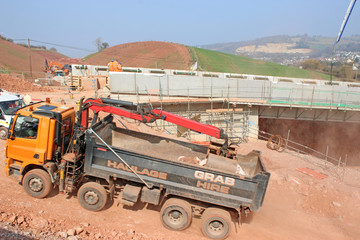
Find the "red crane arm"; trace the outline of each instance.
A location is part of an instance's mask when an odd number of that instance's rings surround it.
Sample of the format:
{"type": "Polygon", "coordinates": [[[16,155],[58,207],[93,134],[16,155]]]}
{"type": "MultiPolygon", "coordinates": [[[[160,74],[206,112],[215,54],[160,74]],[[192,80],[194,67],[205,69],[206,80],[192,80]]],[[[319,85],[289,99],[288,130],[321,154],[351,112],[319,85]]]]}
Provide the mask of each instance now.
{"type": "MultiPolygon", "coordinates": [[[[116,100],[106,99],[89,99],[84,102],[84,109],[90,109],[97,113],[101,111],[110,113],[140,121],[145,123],[149,123],[153,122],[157,119],[161,119],[184,127],[200,133],[206,134],[213,137],[225,139],[228,137],[224,134],[223,130],[211,125],[203,124],[199,122],[189,119],[180,116],[175,114],[158,109],[152,109],[148,104],[146,108],[142,108],[142,105],[136,105],[131,102],[120,101],[116,100]],[[131,108],[136,108],[136,110],[131,110],[131,108]]],[[[87,129],[87,121],[88,111],[82,111],[81,125],[87,129]]]]}
{"type": "Polygon", "coordinates": [[[219,139],[220,138],[224,138],[224,134],[222,130],[214,126],[205,124],[189,119],[183,117],[169,112],[163,111],[159,109],[154,109],[152,112],[160,117],[157,118],[159,118],[169,122],[182,126],[189,129],[215,137],[219,139]]]}

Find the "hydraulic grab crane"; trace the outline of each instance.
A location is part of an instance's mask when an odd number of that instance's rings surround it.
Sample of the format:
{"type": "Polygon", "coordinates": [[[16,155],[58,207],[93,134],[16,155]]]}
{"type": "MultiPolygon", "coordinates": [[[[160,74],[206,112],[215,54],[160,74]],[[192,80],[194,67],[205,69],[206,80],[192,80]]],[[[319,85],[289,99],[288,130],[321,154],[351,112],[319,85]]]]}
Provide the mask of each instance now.
{"type": "Polygon", "coordinates": [[[212,142],[210,147],[210,151],[219,155],[229,157],[233,157],[235,153],[235,149],[229,147],[228,136],[223,130],[211,125],[204,124],[160,109],[153,109],[151,105],[146,103],[138,104],[134,104],[133,102],[103,98],[97,99],[87,99],[84,103],[81,99],[80,107],[81,105],[78,122],[80,123],[82,129],[88,129],[89,108],[94,111],[94,115],[92,125],[96,122],[99,112],[106,112],[120,116],[126,117],[132,119],[137,120],[143,123],[151,123],[159,119],[187,128],[191,130],[211,136],[216,138],[225,140],[224,144],[220,144],[212,142]]]}
{"type": "Polygon", "coordinates": [[[82,105],[82,118],[81,125],[87,129],[87,120],[88,111],[83,111],[89,109],[94,110],[95,114],[94,119],[96,119],[98,113],[102,111],[110,113],[129,118],[140,121],[144,123],[151,123],[159,119],[160,119],[188,128],[197,132],[203,133],[216,138],[221,139],[227,139],[227,135],[223,131],[223,130],[211,125],[202,124],[193,120],[182,117],[175,114],[158,109],[152,109],[151,105],[147,104],[143,104],[137,105],[131,102],[103,98],[99,99],[89,99],[85,101],[82,105]]]}

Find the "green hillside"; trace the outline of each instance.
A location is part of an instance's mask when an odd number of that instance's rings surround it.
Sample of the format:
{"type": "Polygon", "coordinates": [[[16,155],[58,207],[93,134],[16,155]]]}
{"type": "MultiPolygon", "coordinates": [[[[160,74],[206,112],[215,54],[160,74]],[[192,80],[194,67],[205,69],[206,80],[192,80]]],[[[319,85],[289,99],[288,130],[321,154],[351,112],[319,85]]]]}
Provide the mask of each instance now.
{"type": "Polygon", "coordinates": [[[204,49],[192,47],[189,47],[191,53],[194,60],[198,59],[198,70],[203,71],[223,72],[232,73],[238,73],[258,75],[280,76],[283,77],[305,78],[324,79],[329,79],[329,75],[319,73],[305,70],[289,66],[280,65],[275,63],[262,61],[240,56],[204,49]]]}

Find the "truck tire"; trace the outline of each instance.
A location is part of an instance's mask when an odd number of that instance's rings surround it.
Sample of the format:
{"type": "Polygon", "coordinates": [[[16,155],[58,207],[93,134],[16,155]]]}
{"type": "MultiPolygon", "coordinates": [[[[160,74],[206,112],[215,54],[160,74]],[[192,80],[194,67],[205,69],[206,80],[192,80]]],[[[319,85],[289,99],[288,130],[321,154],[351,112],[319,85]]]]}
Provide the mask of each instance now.
{"type": "Polygon", "coordinates": [[[99,211],[103,209],[107,202],[107,197],[108,199],[107,193],[104,187],[98,183],[94,182],[88,182],[81,186],[79,190],[77,195],[80,205],[86,209],[92,211],[99,211]]]}
{"type": "Polygon", "coordinates": [[[229,212],[225,210],[218,208],[209,208],[204,211],[204,212],[202,216],[202,224],[201,222],[202,230],[203,234],[207,237],[214,239],[224,239],[230,234],[231,228],[231,217],[229,212]]]}
{"type": "Polygon", "coordinates": [[[44,198],[49,195],[53,188],[53,184],[52,182],[49,174],[43,170],[39,169],[33,169],[25,174],[22,183],[26,192],[33,197],[41,199],[42,198],[44,198]]]}
{"type": "Polygon", "coordinates": [[[161,209],[161,218],[163,225],[167,228],[171,230],[175,230],[180,231],[184,230],[190,226],[192,219],[192,212],[190,204],[187,201],[180,199],[175,198],[171,198],[166,201],[161,209]]]}
{"type": "Polygon", "coordinates": [[[0,139],[5,140],[7,139],[8,132],[8,128],[1,126],[0,129],[0,139]]]}

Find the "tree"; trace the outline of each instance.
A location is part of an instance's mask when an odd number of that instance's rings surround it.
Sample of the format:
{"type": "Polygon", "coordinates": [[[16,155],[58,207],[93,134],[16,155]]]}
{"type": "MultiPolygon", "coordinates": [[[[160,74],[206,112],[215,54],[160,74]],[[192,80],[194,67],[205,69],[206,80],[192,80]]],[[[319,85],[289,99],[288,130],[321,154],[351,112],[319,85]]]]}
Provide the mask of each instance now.
{"type": "Polygon", "coordinates": [[[95,44],[99,52],[100,51],[101,51],[109,47],[109,44],[106,42],[102,42],[102,41],[101,37],[99,37],[95,40],[95,44]]]}
{"type": "Polygon", "coordinates": [[[101,51],[101,41],[102,41],[101,37],[97,37],[99,38],[96,38],[95,42],[96,48],[97,46],[98,51],[101,51]]]}
{"type": "Polygon", "coordinates": [[[102,50],[103,50],[109,47],[109,44],[107,42],[103,42],[102,45],[102,50]]]}
{"type": "Polygon", "coordinates": [[[352,66],[353,65],[349,65],[346,64],[342,65],[339,71],[339,73],[340,77],[346,80],[349,80],[354,78],[354,72],[352,66]]]}
{"type": "Polygon", "coordinates": [[[304,61],[301,64],[301,66],[304,68],[302,69],[313,70],[321,70],[323,67],[320,61],[315,59],[308,59],[304,61]]]}

